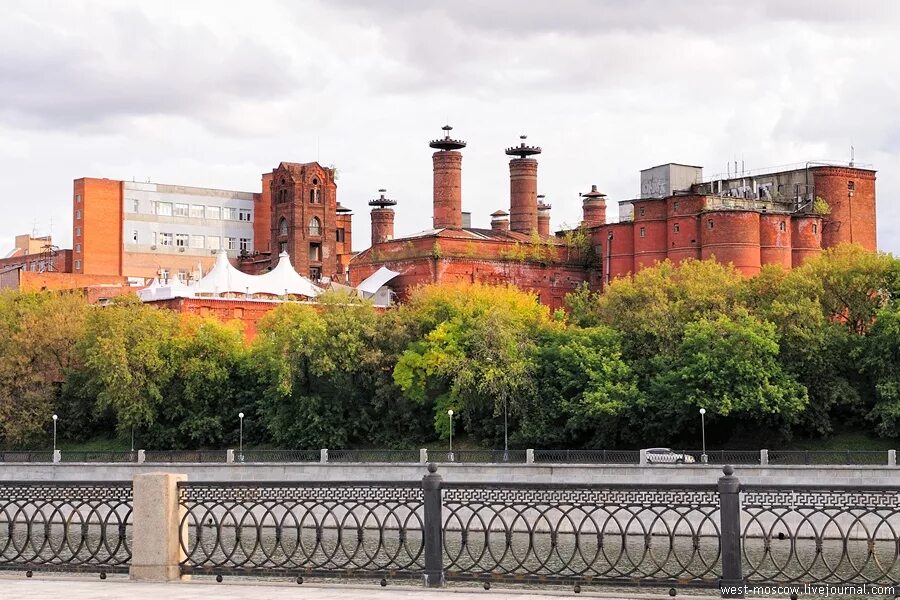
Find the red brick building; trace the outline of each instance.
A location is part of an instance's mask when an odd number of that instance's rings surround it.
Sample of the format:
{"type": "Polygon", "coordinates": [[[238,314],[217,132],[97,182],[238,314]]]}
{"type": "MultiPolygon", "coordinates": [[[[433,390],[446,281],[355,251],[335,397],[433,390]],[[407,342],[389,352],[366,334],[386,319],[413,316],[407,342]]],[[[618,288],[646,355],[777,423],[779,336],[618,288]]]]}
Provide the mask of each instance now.
{"type": "Polygon", "coordinates": [[[538,148],[521,143],[505,150],[510,157],[510,209],[493,212],[491,229],[464,227],[461,214],[461,178],[463,141],[452,139],[447,125],[444,138],[433,141],[433,229],[401,237],[393,236],[394,202],[383,197],[372,201],[372,246],[350,262],[350,281],[354,286],[383,266],[401,273],[389,284],[402,300],[415,285],[453,281],[513,284],[536,293],[542,302],[556,308],[563,306],[565,295],[584,282],[599,291],[612,279],[633,273],[667,259],[677,263],[688,258],[711,259],[733,264],[740,272],[751,277],[769,263],[791,269],[828,247],[847,242],[856,243],[871,251],[876,251],[875,172],[865,168],[808,163],[794,168],[703,179],[701,167],[673,163],[641,171],[641,198],[619,202],[619,220],[607,223],[606,198],[596,187],[582,195],[583,219],[580,229],[550,234],[550,208],[537,194],[538,148]]]}

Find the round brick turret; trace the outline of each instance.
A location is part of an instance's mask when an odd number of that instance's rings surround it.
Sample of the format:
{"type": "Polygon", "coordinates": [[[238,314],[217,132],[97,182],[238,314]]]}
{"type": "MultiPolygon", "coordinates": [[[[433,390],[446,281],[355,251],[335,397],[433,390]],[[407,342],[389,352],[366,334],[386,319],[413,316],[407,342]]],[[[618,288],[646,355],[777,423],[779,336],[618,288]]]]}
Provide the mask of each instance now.
{"type": "Polygon", "coordinates": [[[719,263],[727,264],[732,263],[743,275],[750,276],[758,274],[760,270],[760,213],[754,211],[738,210],[718,210],[702,213],[700,218],[701,242],[701,258],[705,260],[714,257],[719,263]]]}
{"type": "Polygon", "coordinates": [[[430,141],[429,146],[439,150],[433,154],[433,228],[438,229],[444,228],[457,229],[462,228],[461,191],[461,167],[462,155],[458,150],[466,146],[466,142],[450,138],[451,126],[446,125],[442,128],[445,134],[443,138],[430,141]]]}
{"type": "Polygon", "coordinates": [[[537,195],[538,202],[537,206],[538,234],[542,237],[549,237],[550,233],[550,224],[551,214],[550,216],[551,205],[546,203],[543,201],[544,195],[537,195]]]}
{"type": "Polygon", "coordinates": [[[599,192],[596,185],[591,185],[591,191],[581,195],[583,199],[583,225],[590,227],[606,224],[606,209],[605,194],[599,192]]]}
{"type": "Polygon", "coordinates": [[[371,211],[371,244],[375,245],[383,242],[392,240],[394,236],[394,211],[391,207],[396,205],[396,201],[385,197],[386,189],[379,189],[380,197],[369,201],[369,205],[374,207],[371,211]]]}

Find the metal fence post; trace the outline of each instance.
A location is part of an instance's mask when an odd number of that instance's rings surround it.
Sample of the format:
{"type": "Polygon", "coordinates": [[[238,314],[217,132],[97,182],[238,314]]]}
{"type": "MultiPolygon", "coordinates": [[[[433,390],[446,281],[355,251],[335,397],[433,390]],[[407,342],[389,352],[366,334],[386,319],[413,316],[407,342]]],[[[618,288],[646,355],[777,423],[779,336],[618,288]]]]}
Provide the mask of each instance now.
{"type": "Polygon", "coordinates": [[[526,463],[529,464],[533,464],[534,462],[534,449],[526,449],[526,463]]]}
{"type": "Polygon", "coordinates": [[[328,449],[320,449],[320,463],[324,464],[329,462],[328,461],[328,449]]]}
{"type": "Polygon", "coordinates": [[[234,463],[234,450],[232,449],[227,449],[226,452],[226,463],[234,463]]]}
{"type": "Polygon", "coordinates": [[[423,582],[426,587],[442,587],[444,578],[443,567],[443,551],[442,530],[443,526],[442,511],[442,493],[441,489],[442,479],[441,475],[437,474],[437,465],[430,462],[427,466],[428,474],[423,477],[422,484],[424,500],[424,518],[423,527],[424,549],[424,561],[425,559],[423,582]]]}
{"type": "Polygon", "coordinates": [[[140,448],[137,452],[137,463],[142,465],[145,461],[145,450],[141,449],[140,448]]]}
{"type": "Polygon", "coordinates": [[[766,449],[761,449],[760,452],[760,465],[761,465],[765,466],[769,464],[768,450],[766,449]]]}
{"type": "Polygon", "coordinates": [[[420,464],[427,464],[428,460],[428,456],[427,449],[423,448],[419,450],[419,460],[420,464]]]}
{"type": "Polygon", "coordinates": [[[745,582],[742,573],[741,522],[740,487],[740,480],[733,475],[735,469],[730,465],[725,465],[723,469],[724,476],[718,479],[718,488],[720,507],[720,535],[722,574],[719,583],[723,598],[743,598],[745,591],[745,582]]]}

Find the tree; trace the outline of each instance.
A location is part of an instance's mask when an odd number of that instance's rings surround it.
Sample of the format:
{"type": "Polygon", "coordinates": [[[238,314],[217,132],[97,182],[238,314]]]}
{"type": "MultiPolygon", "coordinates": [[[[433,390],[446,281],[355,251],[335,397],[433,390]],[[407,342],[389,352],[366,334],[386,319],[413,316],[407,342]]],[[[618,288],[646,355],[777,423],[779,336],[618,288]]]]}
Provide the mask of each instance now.
{"type": "Polygon", "coordinates": [[[545,328],[539,333],[535,361],[535,392],[526,397],[521,419],[521,428],[516,439],[533,447],[567,447],[585,445],[589,447],[613,447],[621,441],[618,432],[619,416],[630,410],[641,399],[636,378],[621,354],[620,335],[606,327],[586,328],[554,326],[545,328]]]}
{"type": "Polygon", "coordinates": [[[867,378],[874,394],[874,403],[868,416],[875,424],[877,433],[885,437],[900,437],[900,302],[895,302],[892,306],[882,309],[864,341],[860,346],[854,356],[858,361],[862,372],[867,378]]]}
{"type": "Polygon", "coordinates": [[[734,416],[754,422],[782,426],[791,424],[806,407],[808,400],[806,389],[781,368],[778,362],[779,349],[774,324],[763,322],[741,309],[733,317],[723,314],[709,318],[702,318],[687,325],[683,338],[674,354],[655,357],[658,364],[644,406],[644,412],[661,437],[667,432],[683,430],[686,424],[695,421],[698,408],[706,408],[709,418],[734,416]]]}
{"type": "Polygon", "coordinates": [[[496,442],[503,438],[503,411],[514,417],[520,412],[519,399],[530,390],[534,351],[534,336],[541,327],[550,322],[548,309],[538,304],[535,296],[510,287],[474,285],[431,286],[416,290],[405,313],[420,336],[400,357],[394,370],[394,380],[408,397],[433,410],[435,430],[444,438],[450,433],[446,411],[452,407],[460,417],[463,428],[473,435],[496,442]]]}
{"type": "Polygon", "coordinates": [[[84,367],[83,382],[86,393],[95,397],[99,410],[111,409],[115,415],[117,427],[120,432],[129,431],[132,427],[149,428],[157,424],[161,411],[166,410],[164,393],[175,372],[175,340],[178,335],[179,319],[178,314],[165,310],[158,310],[143,304],[135,297],[119,297],[109,306],[92,309],[87,320],[85,334],[77,346],[77,352],[84,367]]]}
{"type": "Polygon", "coordinates": [[[19,445],[31,440],[46,430],[58,405],[59,390],[68,373],[76,366],[78,359],[73,349],[83,330],[88,307],[80,296],[70,294],[5,292],[0,295],[0,442],[12,445],[19,445]]]}

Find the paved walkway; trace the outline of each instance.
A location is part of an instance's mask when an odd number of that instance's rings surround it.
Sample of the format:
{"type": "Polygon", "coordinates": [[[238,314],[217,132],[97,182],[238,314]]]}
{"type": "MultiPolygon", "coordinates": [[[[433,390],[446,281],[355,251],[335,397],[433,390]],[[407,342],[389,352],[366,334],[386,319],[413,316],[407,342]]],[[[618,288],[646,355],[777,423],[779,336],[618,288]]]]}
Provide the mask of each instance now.
{"type": "MultiPolygon", "coordinates": [[[[196,581],[181,583],[144,583],[130,582],[124,577],[110,577],[103,582],[95,576],[52,576],[37,574],[32,579],[5,574],[0,576],[0,598],[12,600],[157,600],[237,600],[241,599],[264,600],[437,600],[536,600],[583,597],[624,600],[645,599],[670,600],[664,589],[654,593],[640,593],[583,592],[576,597],[571,588],[557,588],[546,591],[500,589],[495,587],[488,592],[475,585],[429,590],[409,584],[385,587],[336,583],[327,585],[317,582],[313,584],[291,585],[284,582],[234,581],[219,583],[212,581],[196,581]]],[[[710,600],[718,595],[686,596],[679,594],[678,599],[700,598],[710,600]]]]}

